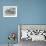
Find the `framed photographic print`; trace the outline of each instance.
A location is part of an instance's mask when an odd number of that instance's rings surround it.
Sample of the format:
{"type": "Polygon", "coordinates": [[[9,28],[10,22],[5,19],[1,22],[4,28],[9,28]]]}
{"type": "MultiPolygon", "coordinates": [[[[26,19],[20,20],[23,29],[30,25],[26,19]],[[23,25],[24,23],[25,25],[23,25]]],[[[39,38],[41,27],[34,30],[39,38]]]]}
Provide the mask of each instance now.
{"type": "Polygon", "coordinates": [[[18,39],[19,37],[18,41],[20,42],[21,40],[25,40],[38,41],[46,41],[46,25],[35,25],[31,24],[33,25],[29,24],[21,24],[19,25],[18,26],[18,39]]]}
{"type": "Polygon", "coordinates": [[[44,24],[18,24],[18,40],[19,46],[28,46],[39,44],[39,46],[41,42],[41,46],[44,41],[46,44],[46,25],[44,24]],[[33,43],[33,44],[32,45],[32,43],[33,43]],[[36,44],[34,44],[34,43],[35,43],[36,44]]]}
{"type": "Polygon", "coordinates": [[[17,17],[17,6],[3,6],[3,17],[17,17]]]}

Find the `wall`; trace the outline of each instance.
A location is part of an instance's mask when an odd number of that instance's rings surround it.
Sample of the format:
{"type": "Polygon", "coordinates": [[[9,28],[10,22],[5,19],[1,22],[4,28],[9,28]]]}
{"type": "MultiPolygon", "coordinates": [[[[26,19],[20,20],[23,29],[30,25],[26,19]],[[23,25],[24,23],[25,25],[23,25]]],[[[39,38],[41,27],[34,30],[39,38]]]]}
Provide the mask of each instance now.
{"type": "MultiPolygon", "coordinates": [[[[12,32],[10,31],[18,33],[16,32],[18,32],[17,28],[17,24],[46,24],[46,0],[0,0],[0,44],[3,44],[1,43],[5,44],[6,43],[7,45],[8,41],[7,37],[9,33],[10,32],[12,32]],[[5,6],[6,5],[17,5],[18,7],[18,17],[16,18],[4,18],[3,16],[3,12],[2,14],[3,10],[3,6],[5,6]]],[[[16,40],[16,42],[17,42],[17,41],[16,40]]]]}
{"type": "MultiPolygon", "coordinates": [[[[9,5],[7,6],[12,5],[17,5],[18,7],[18,1],[16,0],[0,0],[0,44],[7,44],[9,42],[8,38],[8,34],[11,32],[16,32],[17,35],[17,27],[18,19],[16,18],[4,18],[3,15],[3,6],[5,6],[9,5]]],[[[17,43],[17,41],[18,43],[17,38],[15,42],[17,43]]]]}

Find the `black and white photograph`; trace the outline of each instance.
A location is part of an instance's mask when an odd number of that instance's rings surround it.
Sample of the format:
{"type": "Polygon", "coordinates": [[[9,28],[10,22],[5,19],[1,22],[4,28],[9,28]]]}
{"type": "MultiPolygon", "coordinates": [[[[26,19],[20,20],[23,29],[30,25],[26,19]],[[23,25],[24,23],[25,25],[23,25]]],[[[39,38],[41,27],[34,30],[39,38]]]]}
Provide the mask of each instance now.
{"type": "Polygon", "coordinates": [[[46,25],[37,25],[25,24],[22,24],[18,25],[18,37],[19,39],[18,40],[20,44],[20,46],[31,46],[31,44],[37,43],[46,42],[46,25]]]}

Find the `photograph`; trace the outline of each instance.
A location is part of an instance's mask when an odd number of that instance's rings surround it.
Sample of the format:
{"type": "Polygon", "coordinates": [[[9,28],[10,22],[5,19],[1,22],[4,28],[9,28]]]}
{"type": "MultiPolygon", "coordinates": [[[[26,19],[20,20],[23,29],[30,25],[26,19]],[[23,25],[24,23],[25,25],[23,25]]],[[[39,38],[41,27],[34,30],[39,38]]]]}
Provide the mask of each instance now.
{"type": "Polygon", "coordinates": [[[31,24],[33,25],[29,24],[22,24],[18,25],[18,40],[20,44],[20,46],[26,46],[28,44],[30,46],[31,46],[32,42],[38,42],[36,43],[41,42],[45,42],[46,40],[46,25],[35,25],[31,24]]]}
{"type": "Polygon", "coordinates": [[[3,17],[17,17],[17,6],[3,6],[3,17]]]}

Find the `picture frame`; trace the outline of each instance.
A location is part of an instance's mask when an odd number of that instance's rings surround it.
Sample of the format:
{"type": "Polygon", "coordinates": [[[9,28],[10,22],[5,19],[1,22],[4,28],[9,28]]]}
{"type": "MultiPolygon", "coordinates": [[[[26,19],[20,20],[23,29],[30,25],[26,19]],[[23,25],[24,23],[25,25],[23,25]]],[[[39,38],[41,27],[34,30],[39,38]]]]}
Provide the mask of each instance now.
{"type": "MultiPolygon", "coordinates": [[[[30,34],[30,36],[33,36],[32,39],[30,38],[26,39],[26,40],[30,39],[31,41],[46,41],[46,25],[44,24],[19,24],[18,27],[18,42],[20,42],[20,41],[25,39],[22,34],[21,32],[22,30],[27,31],[28,29],[28,36],[29,34],[29,33],[33,32],[33,34],[30,34]],[[35,30],[36,32],[37,33],[34,32],[35,30]],[[23,37],[22,39],[20,38],[23,37]],[[36,35],[37,37],[35,37],[36,35]],[[30,31],[31,31],[32,32],[30,32],[30,31]],[[39,36],[40,37],[38,37],[38,36],[39,36]],[[33,39],[33,38],[34,38],[35,39],[33,39]],[[36,40],[36,39],[37,39],[38,40],[36,40]]],[[[25,35],[24,34],[24,36],[25,36],[25,35]]]]}
{"type": "Polygon", "coordinates": [[[17,17],[17,6],[3,6],[3,17],[17,17]]]}

